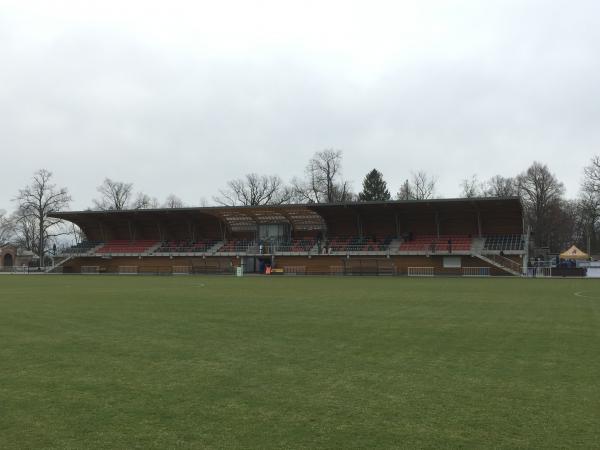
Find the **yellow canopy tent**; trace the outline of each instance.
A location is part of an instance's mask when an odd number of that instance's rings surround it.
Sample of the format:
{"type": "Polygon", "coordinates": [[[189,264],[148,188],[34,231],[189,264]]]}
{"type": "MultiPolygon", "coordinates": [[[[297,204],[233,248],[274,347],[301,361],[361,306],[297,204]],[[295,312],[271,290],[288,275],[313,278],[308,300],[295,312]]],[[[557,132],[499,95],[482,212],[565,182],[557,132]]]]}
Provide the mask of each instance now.
{"type": "Polygon", "coordinates": [[[574,245],[569,248],[569,249],[559,255],[561,259],[565,259],[582,260],[589,259],[589,255],[579,249],[574,245]]]}

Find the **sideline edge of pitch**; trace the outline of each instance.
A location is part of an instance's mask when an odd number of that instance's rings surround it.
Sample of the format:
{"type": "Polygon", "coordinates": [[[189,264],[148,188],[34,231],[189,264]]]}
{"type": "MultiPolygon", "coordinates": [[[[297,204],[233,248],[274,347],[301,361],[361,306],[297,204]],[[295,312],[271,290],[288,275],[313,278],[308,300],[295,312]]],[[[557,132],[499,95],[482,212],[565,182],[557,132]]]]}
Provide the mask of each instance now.
{"type": "Polygon", "coordinates": [[[579,292],[575,292],[574,295],[581,298],[598,299],[600,299],[600,296],[592,296],[584,295],[586,294],[584,293],[588,291],[581,291],[579,292]]]}

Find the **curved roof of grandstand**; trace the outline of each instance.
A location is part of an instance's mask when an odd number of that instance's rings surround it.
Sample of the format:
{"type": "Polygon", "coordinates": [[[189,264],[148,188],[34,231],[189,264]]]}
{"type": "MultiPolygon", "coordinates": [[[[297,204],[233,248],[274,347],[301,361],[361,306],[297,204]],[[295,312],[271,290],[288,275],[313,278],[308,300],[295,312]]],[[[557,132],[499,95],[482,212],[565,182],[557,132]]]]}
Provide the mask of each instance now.
{"type": "Polygon", "coordinates": [[[223,223],[232,231],[254,230],[257,224],[280,223],[288,223],[296,230],[312,230],[325,229],[327,221],[349,213],[357,215],[386,215],[398,213],[417,213],[429,211],[452,211],[457,213],[478,211],[501,210],[504,215],[520,221],[522,216],[522,206],[518,197],[499,198],[495,197],[476,198],[464,198],[397,201],[346,202],[340,203],[316,203],[250,206],[222,206],[124,210],[55,212],[51,216],[71,221],[84,229],[104,223],[108,225],[112,222],[134,221],[155,222],[159,223],[164,220],[195,221],[206,219],[216,219],[223,223]]]}

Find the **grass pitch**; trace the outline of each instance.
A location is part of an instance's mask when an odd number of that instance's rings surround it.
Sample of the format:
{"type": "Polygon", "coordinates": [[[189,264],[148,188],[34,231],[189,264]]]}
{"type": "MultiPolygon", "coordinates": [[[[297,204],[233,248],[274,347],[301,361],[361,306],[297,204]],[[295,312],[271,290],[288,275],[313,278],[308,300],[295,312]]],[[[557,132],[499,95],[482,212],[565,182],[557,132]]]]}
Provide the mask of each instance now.
{"type": "Polygon", "coordinates": [[[545,448],[600,447],[600,282],[583,280],[340,278],[306,278],[13,276],[0,276],[0,448],[17,448],[387,448],[526,447],[545,448]]]}

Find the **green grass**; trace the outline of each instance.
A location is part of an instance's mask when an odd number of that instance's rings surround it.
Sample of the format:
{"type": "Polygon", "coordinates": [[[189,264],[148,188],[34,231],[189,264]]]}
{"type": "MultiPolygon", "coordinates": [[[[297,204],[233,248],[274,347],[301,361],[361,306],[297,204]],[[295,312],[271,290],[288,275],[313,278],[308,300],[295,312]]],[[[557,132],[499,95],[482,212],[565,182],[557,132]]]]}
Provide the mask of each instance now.
{"type": "Polygon", "coordinates": [[[382,448],[490,448],[600,448],[600,283],[588,280],[336,278],[135,277],[25,276],[0,276],[0,448],[382,448]]]}

